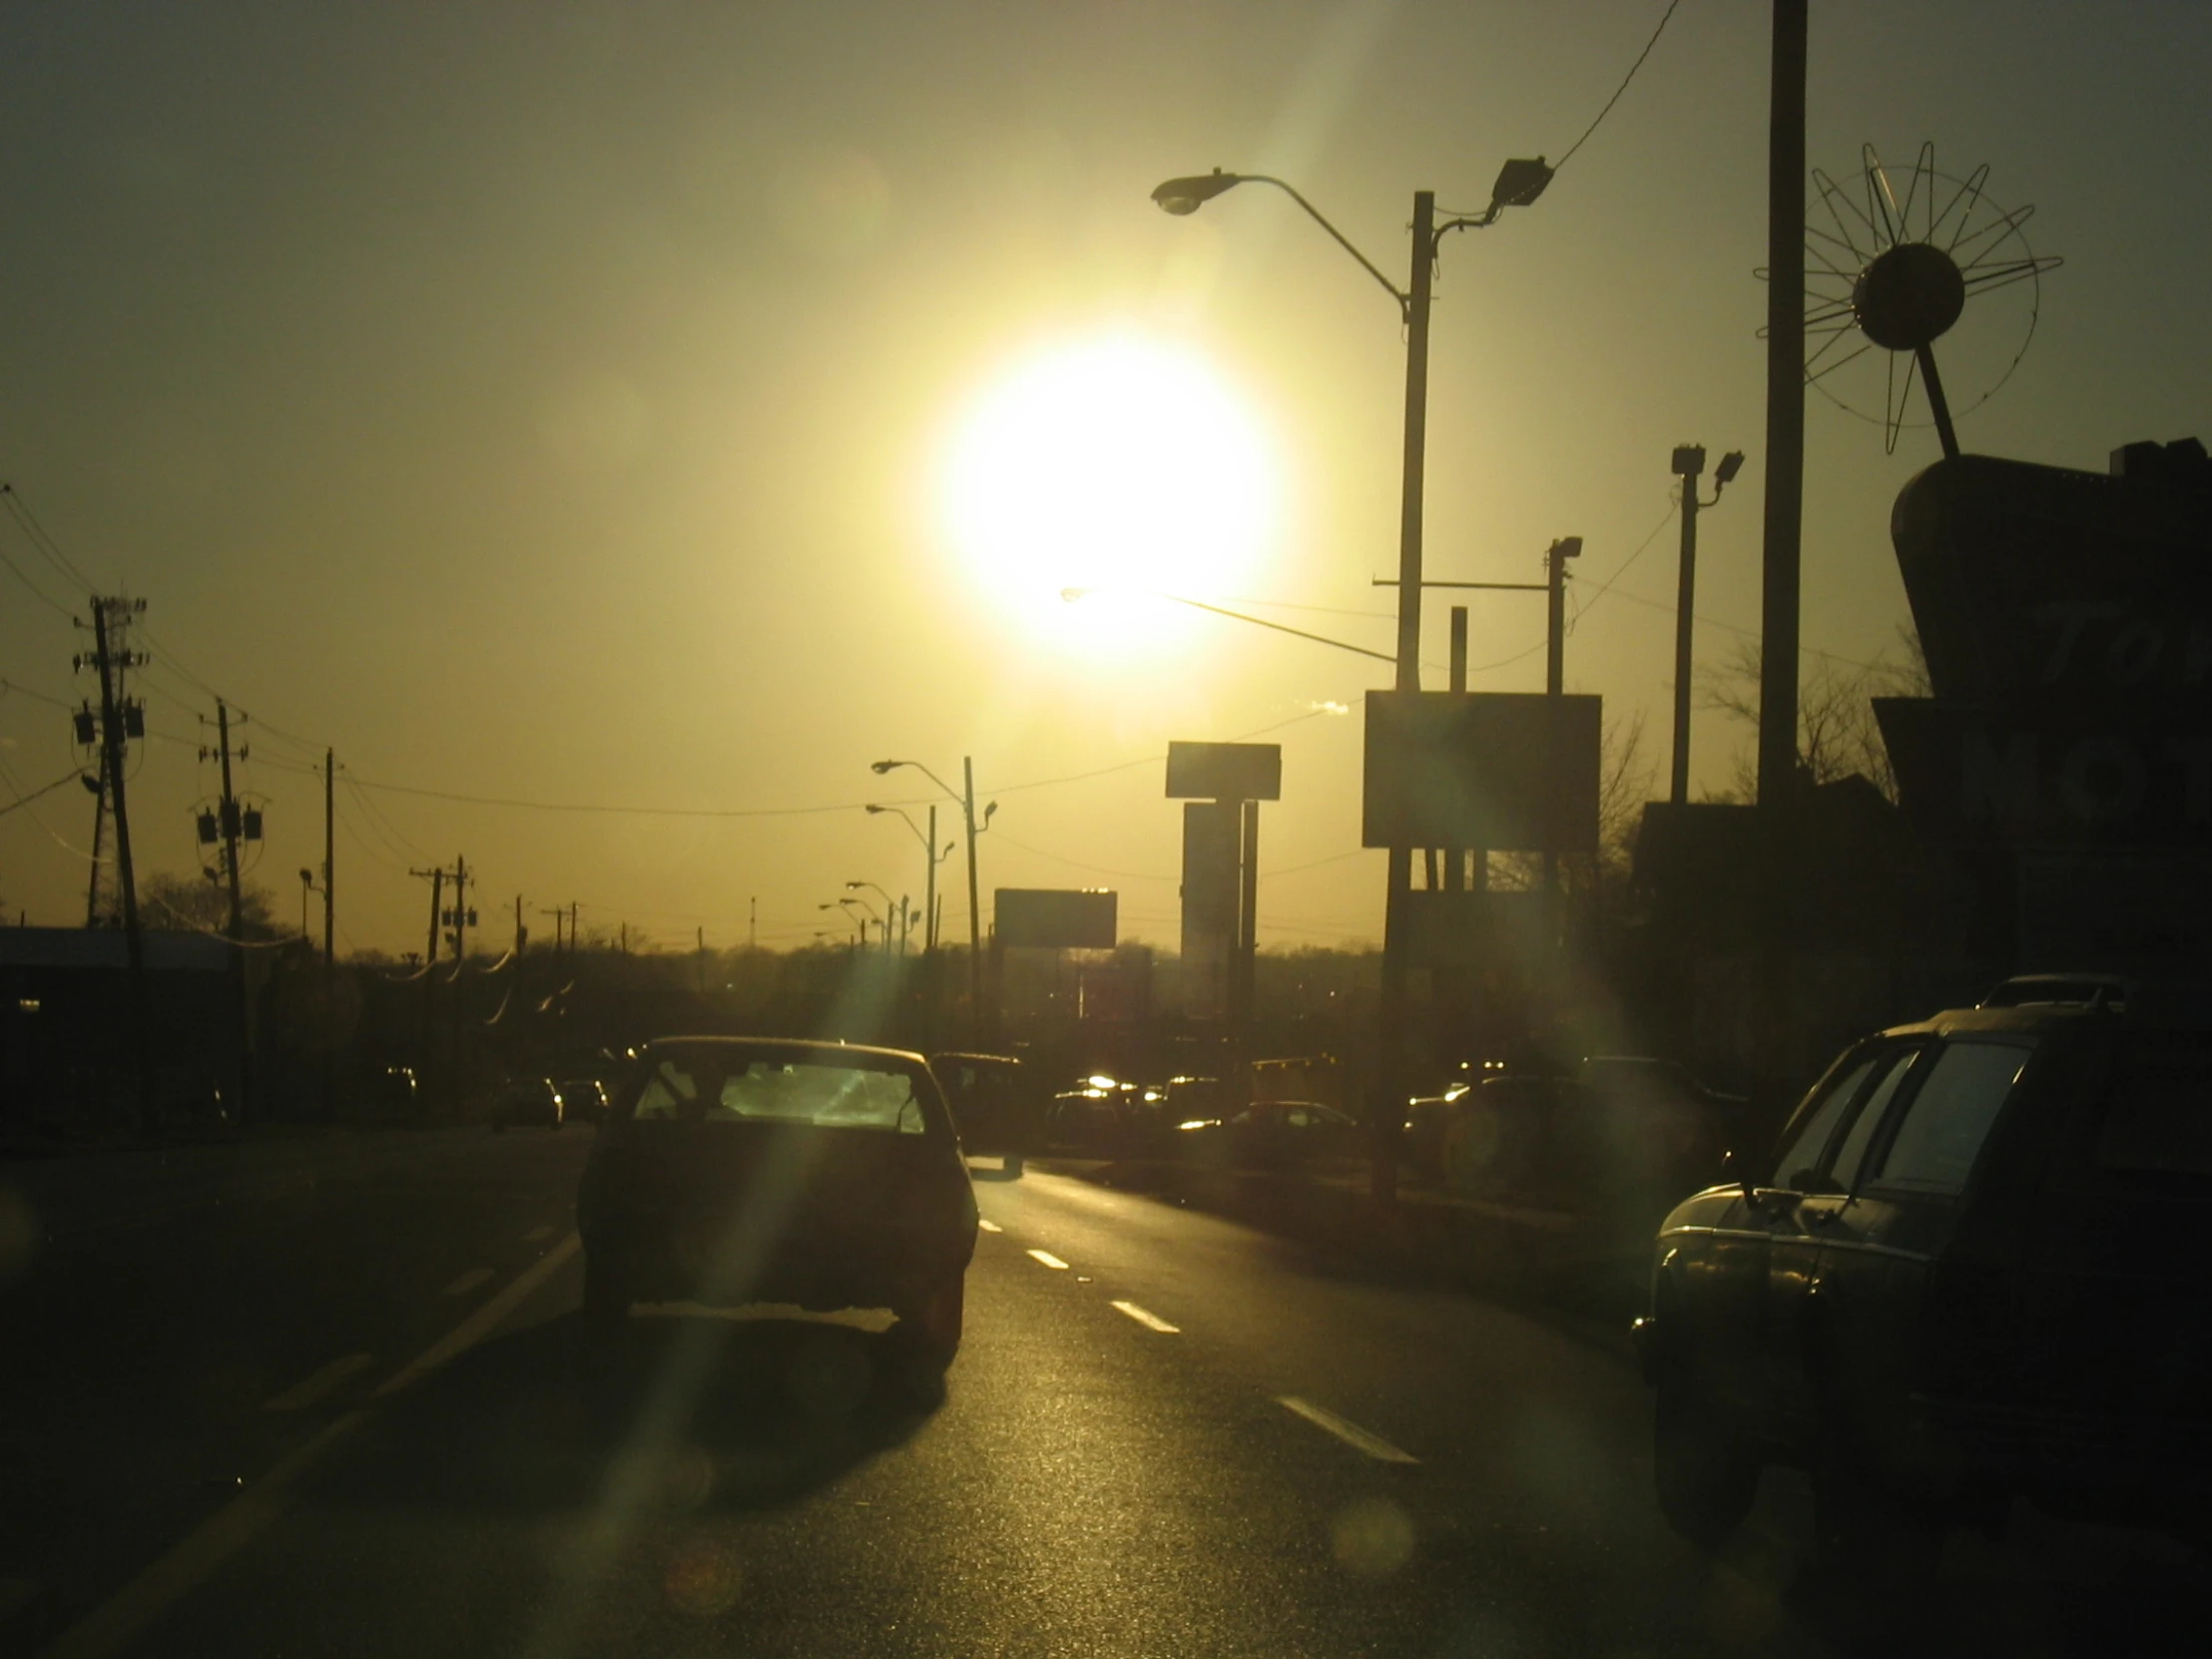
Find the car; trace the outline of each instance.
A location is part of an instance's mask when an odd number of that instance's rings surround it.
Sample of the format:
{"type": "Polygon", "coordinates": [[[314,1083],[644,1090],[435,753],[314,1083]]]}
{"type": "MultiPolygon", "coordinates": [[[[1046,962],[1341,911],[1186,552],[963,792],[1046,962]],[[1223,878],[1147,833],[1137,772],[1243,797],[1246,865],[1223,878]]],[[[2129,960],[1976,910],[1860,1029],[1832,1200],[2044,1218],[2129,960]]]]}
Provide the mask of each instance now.
{"type": "Polygon", "coordinates": [[[1179,1153],[1187,1161],[1228,1167],[1258,1169],[1287,1167],[1318,1158],[1349,1156],[1361,1149],[1358,1121],[1335,1109],[1312,1102],[1284,1101],[1257,1103],[1229,1115],[1188,1120],[1175,1127],[1179,1153]]]}
{"type": "Polygon", "coordinates": [[[536,1124],[557,1130],[564,1126],[563,1097],[548,1078],[531,1078],[514,1081],[505,1086],[495,1098],[491,1108],[491,1126],[496,1133],[514,1126],[536,1124]]]}
{"type": "Polygon", "coordinates": [[[833,1042],[674,1036],[644,1045],[587,1158],[578,1189],[577,1224],[584,1254],[583,1328],[587,1358],[602,1359],[619,1339],[633,1304],[686,1301],[720,1308],[779,1302],[815,1312],[886,1308],[898,1318],[894,1336],[938,1366],[949,1366],[962,1338],[965,1272],[974,1250],[979,1215],[952,1119],[930,1067],[920,1054],[833,1042]]]}
{"type": "Polygon", "coordinates": [[[597,1079],[571,1079],[557,1085],[565,1121],[576,1121],[595,1125],[603,1121],[608,1106],[608,1096],[604,1087],[597,1079]]]}
{"type": "Polygon", "coordinates": [[[930,1057],[931,1070],[943,1092],[965,1152],[1000,1155],[1006,1174],[1018,1175],[1037,1135],[1036,1113],[1019,1058],[966,1052],[941,1052],[930,1057]]]}
{"type": "Polygon", "coordinates": [[[1744,1516],[1765,1463],[1796,1464],[1812,1473],[1818,1545],[1838,1563],[1925,1574],[1949,1524],[1999,1521],[2016,1497],[2060,1514],[2131,1519],[2201,1534],[2202,1493],[2212,1476],[2212,1394],[2203,1382],[2212,1312],[2201,1243],[2212,1228],[2212,1020],[2178,1002],[2161,1013],[2139,988],[2122,1013],[2100,999],[1954,1011],[1889,1030],[1846,1049],[1798,1106],[1762,1179],[1709,1188],[1678,1205],[1656,1233],[1649,1306],[1634,1333],[1656,1398],[1654,1456],[1658,1504],[1676,1532],[1715,1548],[1744,1516]]]}

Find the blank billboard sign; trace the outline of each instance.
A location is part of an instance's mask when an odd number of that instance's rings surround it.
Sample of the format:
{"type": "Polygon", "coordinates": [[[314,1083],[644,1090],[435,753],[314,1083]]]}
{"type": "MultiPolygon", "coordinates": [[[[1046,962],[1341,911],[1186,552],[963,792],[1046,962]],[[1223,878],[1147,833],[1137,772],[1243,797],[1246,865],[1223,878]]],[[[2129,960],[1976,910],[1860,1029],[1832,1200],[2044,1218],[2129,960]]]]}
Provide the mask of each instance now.
{"type": "Polygon", "coordinates": [[[1462,847],[1535,852],[1547,845],[1547,823],[1556,825],[1556,846],[1562,850],[1588,849],[1596,844],[1601,733],[1600,697],[1518,694],[1370,692],[1367,699],[1363,841],[1366,846],[1462,847]]]}
{"type": "Polygon", "coordinates": [[[1000,889],[995,890],[995,930],[998,943],[1008,947],[1056,949],[1112,949],[1117,943],[1117,893],[1103,889],[1000,889]]]}
{"type": "Polygon", "coordinates": [[[1281,793],[1281,746],[1273,745],[1221,743],[1171,742],[1168,759],[1166,796],[1170,799],[1279,801],[1281,793]]]}

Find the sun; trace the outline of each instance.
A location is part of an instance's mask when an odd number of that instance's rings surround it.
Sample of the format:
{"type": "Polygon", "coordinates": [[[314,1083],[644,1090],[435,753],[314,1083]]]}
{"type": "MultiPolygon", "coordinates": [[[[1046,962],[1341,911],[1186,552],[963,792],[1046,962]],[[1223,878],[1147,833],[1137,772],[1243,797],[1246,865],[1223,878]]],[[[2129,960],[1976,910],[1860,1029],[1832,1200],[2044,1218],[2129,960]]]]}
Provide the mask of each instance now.
{"type": "Polygon", "coordinates": [[[1165,341],[1126,331],[1063,344],[1029,358],[983,389],[954,426],[942,474],[942,525],[974,584],[1024,625],[1053,639],[1110,647],[1153,645],[1181,635],[1195,614],[1160,599],[1160,593],[1217,597],[1234,591],[1273,550],[1281,519],[1281,484],[1272,450],[1254,414],[1201,356],[1165,341]]]}

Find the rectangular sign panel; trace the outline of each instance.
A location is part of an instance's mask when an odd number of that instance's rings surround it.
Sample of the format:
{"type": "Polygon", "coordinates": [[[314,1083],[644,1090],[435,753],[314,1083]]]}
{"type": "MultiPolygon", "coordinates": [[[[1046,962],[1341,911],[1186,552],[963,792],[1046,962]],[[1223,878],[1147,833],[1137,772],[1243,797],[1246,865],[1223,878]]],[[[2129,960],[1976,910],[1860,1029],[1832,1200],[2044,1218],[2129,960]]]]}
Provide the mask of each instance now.
{"type": "Polygon", "coordinates": [[[1006,947],[1056,949],[1111,949],[1117,944],[1117,893],[1101,889],[998,889],[994,890],[996,941],[1006,947]]]}
{"type": "Polygon", "coordinates": [[[1281,749],[1279,745],[1171,742],[1168,759],[1166,796],[1170,799],[1235,801],[1240,800],[1276,801],[1281,795],[1281,749]]]}
{"type": "Polygon", "coordinates": [[[1597,843],[1602,700],[1595,696],[1512,694],[1370,692],[1367,704],[1363,844],[1368,846],[1470,847],[1498,850],[1588,849],[1597,843]]]}

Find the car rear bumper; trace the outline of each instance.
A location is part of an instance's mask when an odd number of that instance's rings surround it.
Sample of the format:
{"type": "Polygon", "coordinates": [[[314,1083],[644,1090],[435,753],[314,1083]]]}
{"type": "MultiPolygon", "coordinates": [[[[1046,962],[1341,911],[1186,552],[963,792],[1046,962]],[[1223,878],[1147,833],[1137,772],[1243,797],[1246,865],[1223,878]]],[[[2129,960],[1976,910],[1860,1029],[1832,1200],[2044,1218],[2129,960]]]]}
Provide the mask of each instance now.
{"type": "Polygon", "coordinates": [[[973,1234],[874,1229],[830,1235],[817,1233],[764,1240],[742,1223],[672,1230],[626,1226],[613,1218],[601,1218],[582,1233],[587,1259],[610,1268],[634,1301],[692,1301],[715,1307],[784,1302],[817,1312],[853,1308],[909,1309],[939,1290],[947,1278],[963,1272],[973,1252],[973,1234]]]}

